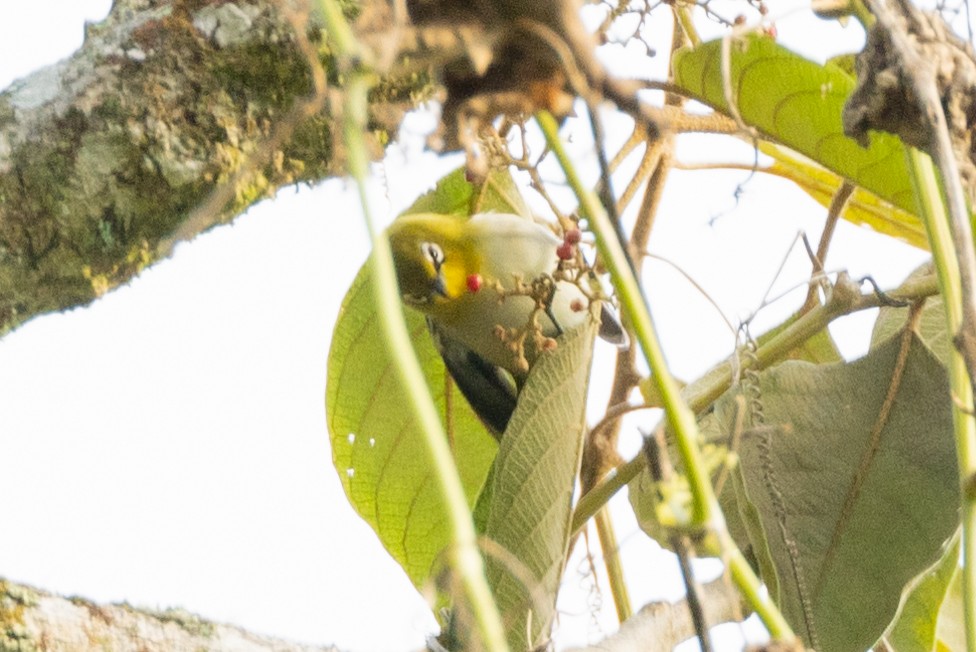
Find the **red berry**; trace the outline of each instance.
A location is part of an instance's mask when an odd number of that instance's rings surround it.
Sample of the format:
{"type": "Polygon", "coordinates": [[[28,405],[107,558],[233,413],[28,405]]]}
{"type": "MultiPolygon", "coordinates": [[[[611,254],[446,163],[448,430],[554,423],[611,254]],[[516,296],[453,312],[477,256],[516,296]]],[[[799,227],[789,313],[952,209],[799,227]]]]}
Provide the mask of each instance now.
{"type": "Polygon", "coordinates": [[[482,286],[482,277],[478,274],[469,274],[466,279],[466,284],[469,292],[474,293],[478,292],[482,286]]]}
{"type": "Polygon", "coordinates": [[[567,261],[573,259],[575,255],[575,246],[568,242],[564,242],[556,249],[557,257],[563,261],[567,261]]]}
{"type": "Polygon", "coordinates": [[[582,312],[585,308],[583,301],[579,299],[575,299],[571,302],[570,307],[573,312],[582,312]]]}
{"type": "Polygon", "coordinates": [[[566,231],[564,235],[564,242],[572,245],[576,245],[581,241],[582,235],[580,229],[573,228],[566,231]]]}

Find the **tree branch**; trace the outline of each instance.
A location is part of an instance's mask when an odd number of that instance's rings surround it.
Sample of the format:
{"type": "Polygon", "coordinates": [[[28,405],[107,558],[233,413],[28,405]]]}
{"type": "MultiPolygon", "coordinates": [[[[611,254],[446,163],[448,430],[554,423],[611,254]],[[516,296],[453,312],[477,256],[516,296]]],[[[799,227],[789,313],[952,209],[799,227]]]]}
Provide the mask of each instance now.
{"type": "MultiPolygon", "coordinates": [[[[678,643],[695,636],[696,631],[688,605],[683,600],[676,603],[662,602],[650,603],[641,608],[634,616],[621,625],[619,631],[596,644],[582,648],[575,648],[569,652],[670,652],[678,643]]],[[[740,599],[737,592],[723,576],[702,586],[700,595],[708,622],[718,624],[735,620],[740,612],[740,599]]]]}
{"type": "MultiPolygon", "coordinates": [[[[299,0],[239,0],[214,4],[185,0],[117,0],[105,21],[87,27],[83,46],[75,55],[13,84],[0,95],[0,336],[37,314],[84,305],[170,253],[173,244],[233,218],[251,204],[290,184],[315,181],[341,172],[344,158],[328,103],[324,77],[336,81],[327,52],[314,61],[320,31],[299,0]]],[[[403,82],[383,83],[371,101],[374,146],[398,125],[403,108],[420,99],[427,79],[414,73],[403,82]]],[[[368,0],[358,10],[358,28],[366,33],[390,27],[384,2],[368,0]]]]}
{"type": "Polygon", "coordinates": [[[253,652],[338,652],[338,648],[297,644],[251,633],[235,626],[209,622],[181,609],[154,611],[134,608],[126,604],[101,605],[78,597],[64,598],[30,587],[0,579],[0,650],[70,650],[74,652],[97,652],[108,649],[153,652],[169,652],[173,650],[203,650],[235,652],[242,650],[253,652]]]}

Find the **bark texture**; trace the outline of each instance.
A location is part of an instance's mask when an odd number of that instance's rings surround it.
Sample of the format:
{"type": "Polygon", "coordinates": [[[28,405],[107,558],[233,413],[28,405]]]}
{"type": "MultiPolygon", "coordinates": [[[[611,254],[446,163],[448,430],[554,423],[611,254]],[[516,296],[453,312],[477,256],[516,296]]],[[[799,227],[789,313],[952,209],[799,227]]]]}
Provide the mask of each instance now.
{"type": "Polygon", "coordinates": [[[208,650],[214,652],[337,652],[337,648],[304,645],[256,635],[233,626],[208,622],[186,611],[173,609],[160,612],[138,609],[124,604],[98,605],[82,598],[63,598],[39,590],[0,579],[0,649],[19,652],[100,652],[111,650],[118,652],[171,652],[179,650],[208,650]]]}
{"type": "MultiPolygon", "coordinates": [[[[343,169],[335,120],[327,100],[338,92],[337,76],[329,72],[330,57],[319,41],[321,30],[297,0],[116,0],[106,21],[87,26],[83,47],[73,56],[17,82],[0,94],[0,336],[37,314],[86,304],[168,254],[176,241],[188,239],[215,224],[224,222],[284,185],[320,180],[343,169]]],[[[400,85],[382,83],[374,94],[374,135],[378,144],[400,122],[400,108],[422,98],[424,76],[415,74],[400,85]]],[[[361,29],[376,30],[388,18],[384,2],[349,3],[361,29]]]]}

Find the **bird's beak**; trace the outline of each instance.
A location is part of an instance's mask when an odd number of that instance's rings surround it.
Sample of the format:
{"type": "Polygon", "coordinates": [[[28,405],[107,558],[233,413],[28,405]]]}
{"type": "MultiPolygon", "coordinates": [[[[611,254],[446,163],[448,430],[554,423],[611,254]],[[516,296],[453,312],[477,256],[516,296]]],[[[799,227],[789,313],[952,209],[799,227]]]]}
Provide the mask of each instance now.
{"type": "Polygon", "coordinates": [[[444,298],[448,297],[446,285],[442,274],[438,274],[431,282],[431,287],[432,293],[439,295],[444,298]]]}

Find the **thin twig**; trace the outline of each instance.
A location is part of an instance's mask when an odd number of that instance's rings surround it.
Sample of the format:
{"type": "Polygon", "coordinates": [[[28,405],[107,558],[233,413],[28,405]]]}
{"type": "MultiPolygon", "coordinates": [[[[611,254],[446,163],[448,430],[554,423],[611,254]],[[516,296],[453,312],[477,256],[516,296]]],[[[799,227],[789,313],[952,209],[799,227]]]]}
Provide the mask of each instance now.
{"type": "MultiPolygon", "coordinates": [[[[846,206],[856,187],[855,185],[845,179],[833,197],[829,206],[825,223],[815,256],[812,259],[814,274],[823,275],[828,249],[837,224],[846,206]]],[[[811,282],[806,299],[799,312],[804,314],[818,304],[817,296],[818,284],[811,282]]]]}

